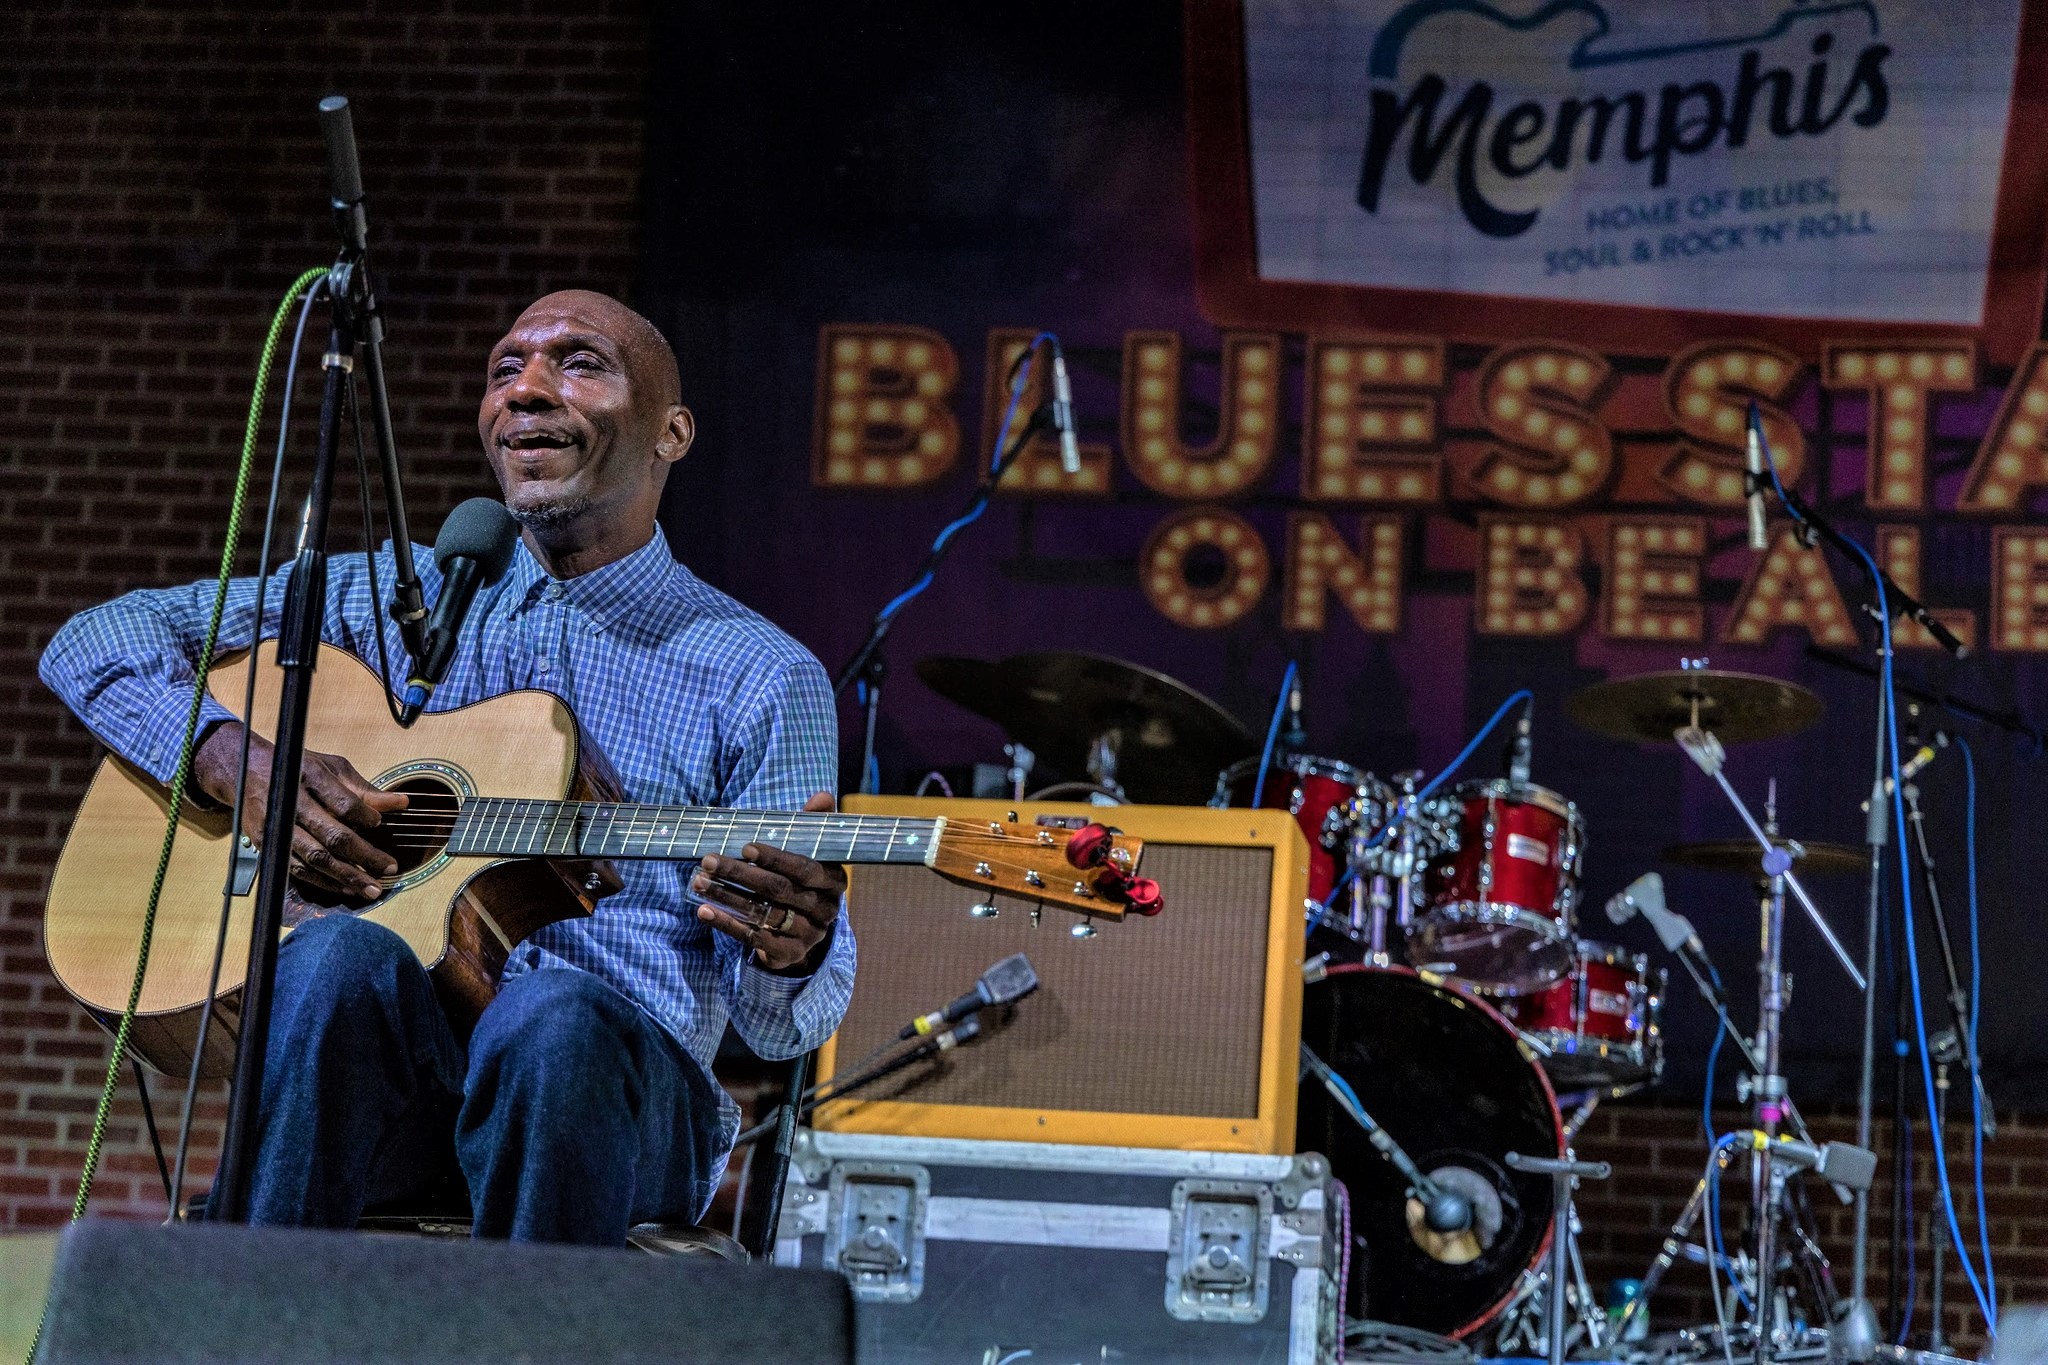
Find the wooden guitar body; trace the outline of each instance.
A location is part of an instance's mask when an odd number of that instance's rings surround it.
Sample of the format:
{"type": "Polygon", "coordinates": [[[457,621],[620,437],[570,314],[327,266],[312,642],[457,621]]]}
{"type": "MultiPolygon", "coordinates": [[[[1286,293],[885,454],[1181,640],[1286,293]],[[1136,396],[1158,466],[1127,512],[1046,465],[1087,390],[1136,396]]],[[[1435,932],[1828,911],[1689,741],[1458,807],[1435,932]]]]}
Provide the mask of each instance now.
{"type": "MultiPolygon", "coordinates": [[[[377,786],[420,792],[422,801],[490,796],[555,800],[619,800],[618,782],[559,697],[533,690],[505,694],[456,710],[425,715],[409,730],[391,721],[377,676],[343,649],[324,647],[315,677],[306,747],[346,758],[377,786]]],[[[355,913],[398,933],[426,965],[457,1029],[468,1028],[495,992],[497,976],[514,945],[549,922],[585,914],[622,883],[607,862],[463,855],[425,848],[375,903],[321,904],[314,893],[294,894],[287,906],[287,928],[323,913],[355,913]]],[[[44,948],[58,981],[110,1029],[126,1006],[168,808],[167,794],[150,776],[111,756],[97,772],[54,870],[45,917],[44,948]]],[[[201,810],[188,802],[166,875],[131,1046],[157,1070],[184,1074],[197,1040],[233,849],[227,813],[201,810]]],[[[214,1025],[209,1031],[203,1075],[225,1075],[231,1064],[254,900],[252,888],[233,899],[214,1025]]],[[[274,735],[278,701],[273,642],[261,644],[254,732],[274,735]]],[[[239,715],[251,660],[246,654],[211,671],[208,690],[239,715]]]]}

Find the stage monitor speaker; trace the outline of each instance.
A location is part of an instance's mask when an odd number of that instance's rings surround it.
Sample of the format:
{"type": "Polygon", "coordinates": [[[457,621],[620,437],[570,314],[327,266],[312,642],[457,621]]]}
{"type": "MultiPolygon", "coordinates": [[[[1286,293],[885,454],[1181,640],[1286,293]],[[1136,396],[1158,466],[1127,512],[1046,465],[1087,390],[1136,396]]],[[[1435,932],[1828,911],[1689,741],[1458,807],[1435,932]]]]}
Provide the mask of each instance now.
{"type": "Polygon", "coordinates": [[[1156,917],[1093,922],[1093,937],[1072,937],[1077,915],[1010,896],[989,897],[916,865],[853,867],[847,902],[858,940],[858,969],[849,1013],[821,1059],[821,1076],[853,1067],[907,1023],[964,993],[993,961],[1027,952],[1042,984],[1014,1006],[985,1011],[978,1039],[815,1113],[818,1129],[938,1137],[1291,1154],[1293,1147],[1308,845],[1286,811],[851,797],[847,811],[963,822],[1049,817],[1101,820],[1145,841],[1138,872],[1161,885],[1166,909],[1156,917]],[[970,913],[979,901],[996,905],[994,918],[970,913]]]}
{"type": "MultiPolygon", "coordinates": [[[[597,1249],[198,1224],[165,1227],[94,1219],[71,1226],[57,1242],[53,1267],[46,1235],[0,1239],[7,1280],[48,1274],[49,1292],[38,1362],[408,1361],[691,1362],[852,1362],[852,1301],[841,1275],[597,1249]]],[[[18,1316],[42,1297],[10,1282],[0,1298],[12,1311],[5,1336],[20,1338],[19,1360],[35,1320],[18,1316]]]]}

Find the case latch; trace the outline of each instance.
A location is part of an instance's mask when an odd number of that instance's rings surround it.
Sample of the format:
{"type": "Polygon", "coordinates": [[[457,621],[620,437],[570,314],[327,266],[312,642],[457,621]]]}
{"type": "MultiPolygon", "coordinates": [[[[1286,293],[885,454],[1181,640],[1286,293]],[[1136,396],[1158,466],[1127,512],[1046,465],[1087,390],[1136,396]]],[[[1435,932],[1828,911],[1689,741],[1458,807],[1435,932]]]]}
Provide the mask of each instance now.
{"type": "Polygon", "coordinates": [[[825,1265],[847,1276],[858,1301],[901,1303],[914,1301],[921,1295],[925,1255],[925,1219],[930,1179],[925,1167],[903,1163],[841,1162],[831,1172],[823,1254],[825,1265]]]}
{"type": "Polygon", "coordinates": [[[1267,1309],[1269,1270],[1266,1239],[1273,1209],[1273,1194],[1268,1183],[1190,1179],[1177,1182],[1172,1194],[1165,1303],[1172,1317],[1190,1321],[1243,1323],[1263,1320],[1267,1309]]]}

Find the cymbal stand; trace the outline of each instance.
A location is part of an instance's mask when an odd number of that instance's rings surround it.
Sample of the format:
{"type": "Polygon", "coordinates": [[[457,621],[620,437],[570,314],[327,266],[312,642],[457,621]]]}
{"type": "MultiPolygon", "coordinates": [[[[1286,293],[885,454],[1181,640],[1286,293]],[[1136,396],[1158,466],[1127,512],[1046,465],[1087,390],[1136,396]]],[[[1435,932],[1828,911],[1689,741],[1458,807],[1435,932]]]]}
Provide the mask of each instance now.
{"type": "MultiPolygon", "coordinates": [[[[1946,1267],[1947,1236],[1942,1224],[1941,1209],[1930,1208],[1928,1222],[1931,1251],[1930,1284],[1930,1330],[1928,1350],[1939,1354],[1946,1351],[1943,1323],[1943,1296],[1946,1267]]],[[[1930,1053],[1936,1064],[1935,1074],[1936,1104],[1935,1122],[1945,1133],[1950,1085],[1949,1067],[1962,1056],[1957,1039],[1953,1031],[1945,1030],[1930,1038],[1930,1053]]]]}
{"type": "MultiPolygon", "coordinates": [[[[1755,1129],[1773,1138],[1777,1137],[1787,1086],[1780,1070],[1783,1011],[1789,999],[1790,984],[1783,969],[1783,925],[1786,882],[1791,858],[1775,848],[1763,861],[1770,882],[1761,902],[1761,953],[1756,1051],[1761,1064],[1753,1091],[1755,1129]]],[[[1752,1161],[1752,1207],[1755,1218],[1757,1280],[1754,1297],[1757,1365],[1768,1365],[1774,1344],[1776,1297],[1774,1289],[1777,1227],[1784,1186],[1784,1173],[1767,1148],[1756,1152],[1752,1161]]],[[[1775,838],[1775,780],[1767,800],[1766,831],[1775,838]]]]}
{"type": "MultiPolygon", "coordinates": [[[[1609,1162],[1581,1162],[1568,1149],[1562,1157],[1538,1157],[1516,1152],[1506,1153],[1505,1162],[1512,1170],[1550,1177],[1553,1183],[1555,1216],[1550,1252],[1548,1308],[1544,1317],[1548,1365],[1563,1365],[1567,1342],[1568,1290],[1576,1246],[1572,1194],[1579,1178],[1605,1180],[1612,1174],[1609,1162]]],[[[1590,1290],[1581,1285],[1581,1300],[1584,1304],[1590,1290]]]]}
{"type": "MultiPolygon", "coordinates": [[[[1794,841],[1780,841],[1756,820],[1723,771],[1725,753],[1717,737],[1699,727],[1696,715],[1693,724],[1676,730],[1674,737],[1688,756],[1717,783],[1761,849],[1760,867],[1769,885],[1761,903],[1762,951],[1759,967],[1759,1016],[1756,1043],[1757,1075],[1752,1096],[1756,1129],[1774,1137],[1790,1103],[1785,1082],[1779,1068],[1782,1012],[1789,993],[1782,958],[1785,892],[1793,892],[1859,992],[1868,990],[1868,978],[1855,965],[1792,871],[1793,860],[1803,852],[1794,841]]],[[[1774,1322],[1777,1219],[1781,1210],[1784,1180],[1778,1163],[1761,1152],[1752,1171],[1752,1205],[1756,1223],[1756,1361],[1768,1365],[1778,1324],[1774,1322]]],[[[1775,782],[1767,815],[1775,824],[1775,782]]],[[[1848,1314],[1862,1321],[1852,1301],[1848,1314]]]]}
{"type": "Polygon", "coordinates": [[[1695,1226],[1706,1207],[1709,1190],[1718,1172],[1725,1169],[1734,1156],[1734,1147],[1718,1144],[1710,1151],[1707,1164],[1676,1221],[1666,1234],[1658,1253],[1642,1278],[1641,1287],[1626,1306],[1615,1328],[1616,1340],[1626,1341],[1635,1323],[1647,1310],[1647,1304],[1664,1277],[1681,1256],[1695,1226]]]}
{"type": "Polygon", "coordinates": [[[1981,1061],[1969,1023],[1972,1004],[1962,978],[1942,899],[1934,858],[1926,834],[1918,784],[1909,780],[1901,789],[1917,859],[1923,873],[1929,914],[1936,931],[1936,938],[1948,988],[1947,1002],[1950,1007],[1954,1031],[1967,1077],[1974,1090],[1983,1119],[1983,1137],[1991,1140],[1996,1132],[1992,1108],[1982,1080],[1981,1061]]]}

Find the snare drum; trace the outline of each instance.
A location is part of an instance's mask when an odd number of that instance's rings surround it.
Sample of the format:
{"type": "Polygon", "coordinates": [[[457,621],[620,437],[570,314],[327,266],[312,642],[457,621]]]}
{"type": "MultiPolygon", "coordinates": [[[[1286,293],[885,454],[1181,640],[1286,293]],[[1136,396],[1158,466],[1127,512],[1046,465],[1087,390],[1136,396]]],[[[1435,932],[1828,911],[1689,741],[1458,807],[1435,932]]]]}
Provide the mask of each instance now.
{"type": "Polygon", "coordinates": [[[1539,990],[1562,978],[1572,967],[1579,866],[1585,843],[1584,824],[1574,803],[1543,787],[1495,779],[1463,783],[1428,804],[1432,814],[1452,835],[1447,845],[1431,857],[1424,879],[1423,911],[1407,929],[1411,962],[1509,996],[1539,990]]]}
{"type": "Polygon", "coordinates": [[[1492,1003],[1512,1024],[1548,1052],[1541,1065],[1560,1090],[1617,1087],[1656,1082],[1662,1070],[1661,1005],[1665,974],[1650,969],[1648,957],[1611,945],[1581,940],[1570,973],[1547,988],[1524,995],[1495,998],[1492,1003]]]}
{"type": "MultiPolygon", "coordinates": [[[[1372,833],[1390,816],[1396,799],[1390,788],[1378,778],[1341,761],[1307,754],[1277,753],[1267,774],[1260,805],[1292,812],[1307,838],[1310,855],[1308,897],[1320,903],[1331,895],[1345,862],[1346,846],[1358,824],[1364,822],[1372,833]]],[[[1252,757],[1232,765],[1219,776],[1216,794],[1210,804],[1217,807],[1252,806],[1260,760],[1252,757]]]]}

